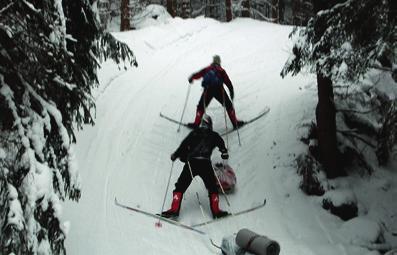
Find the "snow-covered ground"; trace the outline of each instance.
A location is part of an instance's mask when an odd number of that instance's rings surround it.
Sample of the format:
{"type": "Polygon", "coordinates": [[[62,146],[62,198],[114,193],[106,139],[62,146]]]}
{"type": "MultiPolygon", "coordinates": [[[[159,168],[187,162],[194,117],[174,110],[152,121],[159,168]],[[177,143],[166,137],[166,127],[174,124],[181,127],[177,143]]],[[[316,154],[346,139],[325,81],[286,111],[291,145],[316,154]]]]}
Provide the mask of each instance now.
{"type": "MultiPolygon", "coordinates": [[[[241,216],[229,218],[199,229],[209,233],[216,242],[242,228],[247,228],[278,241],[281,247],[281,254],[287,255],[379,254],[359,246],[374,241],[375,232],[385,228],[392,232],[397,230],[396,211],[397,179],[395,169],[381,169],[371,177],[351,177],[339,182],[353,190],[359,203],[359,219],[346,223],[321,208],[321,199],[304,195],[298,188],[300,179],[293,164],[294,157],[307,149],[298,139],[303,134],[302,123],[306,123],[313,117],[316,98],[315,78],[311,75],[281,78],[279,73],[287,58],[290,45],[288,35],[292,28],[248,19],[237,19],[230,23],[220,23],[211,19],[200,18],[184,20],[177,18],[136,30],[115,35],[130,45],[138,59],[139,67],[121,71],[112,63],[105,63],[99,73],[101,85],[96,94],[97,102],[96,126],[88,126],[78,134],[78,144],[75,148],[82,177],[83,193],[79,203],[66,203],[63,217],[72,223],[66,242],[68,254],[220,254],[219,250],[210,245],[206,238],[193,232],[165,223],[160,229],[155,227],[156,220],[115,206],[114,199],[156,213],[160,212],[171,164],[169,157],[190,130],[183,129],[177,134],[178,126],[159,117],[160,111],[179,120],[188,89],[188,75],[209,64],[213,55],[218,54],[235,87],[235,105],[238,117],[243,120],[251,117],[268,105],[271,109],[267,116],[240,130],[241,146],[239,146],[236,131],[227,137],[230,151],[229,163],[235,169],[237,177],[237,188],[235,193],[229,196],[231,205],[230,209],[222,198],[221,207],[233,212],[256,205],[267,199],[267,205],[260,210],[241,216]]],[[[192,183],[184,197],[180,217],[181,223],[190,224],[202,222],[210,218],[207,193],[202,182],[199,178],[192,183]],[[206,219],[202,216],[196,198],[197,191],[204,208],[206,219]]],[[[192,121],[201,91],[200,82],[196,81],[191,88],[184,121],[192,121]]],[[[215,130],[221,131],[225,129],[223,108],[214,100],[208,110],[214,121],[215,130]]],[[[165,207],[170,205],[172,188],[183,166],[179,161],[174,167],[165,207]]],[[[214,150],[214,162],[221,158],[214,150]]]]}

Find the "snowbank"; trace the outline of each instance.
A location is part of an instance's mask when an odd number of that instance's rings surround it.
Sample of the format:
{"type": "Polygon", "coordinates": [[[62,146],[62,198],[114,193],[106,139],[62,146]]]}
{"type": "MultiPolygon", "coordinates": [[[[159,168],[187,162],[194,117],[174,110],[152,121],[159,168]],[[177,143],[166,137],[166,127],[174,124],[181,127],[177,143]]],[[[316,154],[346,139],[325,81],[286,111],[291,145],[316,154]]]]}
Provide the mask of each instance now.
{"type": "Polygon", "coordinates": [[[146,6],[146,8],[140,13],[134,16],[131,21],[133,27],[137,29],[139,29],[150,26],[154,26],[163,24],[167,24],[169,19],[172,18],[171,16],[163,6],[151,4],[151,5],[146,6]]]}

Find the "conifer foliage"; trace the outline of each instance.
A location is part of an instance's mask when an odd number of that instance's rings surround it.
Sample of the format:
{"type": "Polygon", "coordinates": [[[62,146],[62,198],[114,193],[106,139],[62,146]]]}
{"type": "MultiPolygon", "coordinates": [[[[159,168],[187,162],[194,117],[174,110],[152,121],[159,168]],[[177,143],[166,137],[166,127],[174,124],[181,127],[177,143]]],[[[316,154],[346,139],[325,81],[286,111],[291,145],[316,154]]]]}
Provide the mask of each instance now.
{"type": "Polygon", "coordinates": [[[109,34],[105,34],[100,30],[89,0],[1,0],[0,5],[0,232],[0,254],[65,254],[64,241],[67,228],[61,221],[61,201],[66,199],[79,200],[81,191],[79,177],[75,164],[72,143],[75,142],[74,130],[87,123],[94,124],[91,112],[96,108],[90,92],[98,84],[96,71],[100,61],[112,58],[117,62],[126,61],[136,66],[136,60],[131,50],[124,44],[117,41],[109,34]]]}
{"type": "Polygon", "coordinates": [[[354,0],[348,0],[334,5],[332,8],[318,12],[316,16],[310,20],[307,26],[304,29],[296,28],[290,36],[297,38],[293,48],[293,55],[286,64],[281,74],[284,76],[290,72],[293,74],[300,72],[302,68],[306,67],[313,72],[320,71],[325,77],[329,77],[334,81],[340,79],[347,81],[356,81],[372,67],[385,55],[392,61],[396,59],[397,37],[396,17],[397,5],[396,1],[390,0],[370,0],[366,1],[354,0]],[[324,54],[327,50],[329,50],[329,54],[324,54]]]}
{"type": "MultiPolygon", "coordinates": [[[[386,68],[391,73],[397,62],[397,2],[392,0],[369,0],[365,1],[357,0],[336,0],[332,1],[321,0],[312,2],[317,13],[304,28],[295,28],[290,36],[294,38],[293,54],[288,60],[280,74],[284,77],[287,73],[298,74],[303,68],[317,74],[317,84],[319,100],[316,110],[320,155],[320,159],[329,177],[338,177],[340,173],[334,173],[342,168],[338,165],[327,165],[327,161],[334,162],[339,156],[328,148],[336,148],[336,127],[335,118],[336,108],[334,102],[334,84],[357,84],[368,72],[372,68],[377,67],[386,68]],[[332,136],[334,139],[325,139],[332,136]]],[[[382,142],[384,136],[381,131],[378,138],[378,148],[382,153],[377,153],[378,157],[382,154],[387,158],[387,153],[382,152],[391,149],[396,139],[389,140],[390,135],[385,139],[389,142],[382,142]]],[[[385,125],[387,132],[382,132],[389,134],[394,132],[394,121],[392,125],[385,125]]],[[[379,160],[383,162],[387,160],[379,160]]]]}

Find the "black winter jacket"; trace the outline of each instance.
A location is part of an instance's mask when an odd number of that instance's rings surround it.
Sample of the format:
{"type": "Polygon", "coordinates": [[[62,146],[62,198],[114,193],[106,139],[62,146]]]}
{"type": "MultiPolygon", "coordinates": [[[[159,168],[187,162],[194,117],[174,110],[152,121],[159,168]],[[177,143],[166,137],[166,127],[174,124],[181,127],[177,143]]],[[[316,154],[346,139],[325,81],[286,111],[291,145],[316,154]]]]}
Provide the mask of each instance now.
{"type": "Polygon", "coordinates": [[[218,133],[206,128],[199,128],[192,131],[182,142],[178,148],[174,153],[175,156],[180,158],[181,162],[186,162],[186,160],[190,160],[192,158],[199,158],[210,159],[212,152],[215,147],[219,148],[220,152],[227,152],[224,141],[218,133]]]}

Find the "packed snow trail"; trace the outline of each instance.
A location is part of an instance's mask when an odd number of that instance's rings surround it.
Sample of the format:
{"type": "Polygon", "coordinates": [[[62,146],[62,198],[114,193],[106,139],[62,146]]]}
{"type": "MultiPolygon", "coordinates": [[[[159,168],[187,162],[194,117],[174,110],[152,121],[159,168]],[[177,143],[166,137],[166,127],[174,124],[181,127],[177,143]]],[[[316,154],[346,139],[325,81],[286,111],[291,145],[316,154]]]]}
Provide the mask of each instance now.
{"type": "MultiPolygon", "coordinates": [[[[295,155],[305,149],[298,140],[298,126],[306,115],[311,116],[316,92],[312,89],[314,82],[313,76],[280,79],[279,73],[287,57],[288,35],[293,28],[245,19],[239,19],[227,24],[204,18],[188,19],[172,19],[166,24],[124,33],[116,33],[117,37],[130,45],[139,60],[139,67],[119,72],[113,63],[106,63],[99,74],[102,86],[98,89],[96,123],[94,127],[88,126],[78,134],[76,152],[83,181],[82,197],[79,203],[66,203],[64,217],[70,220],[71,226],[66,243],[69,254],[201,254],[219,253],[205,238],[192,232],[164,223],[162,228],[155,228],[155,220],[113,205],[115,197],[127,204],[156,213],[160,211],[171,164],[169,157],[190,130],[183,128],[178,134],[176,125],[159,117],[160,111],[179,120],[185,98],[188,84],[187,79],[189,75],[210,63],[213,54],[218,54],[235,87],[235,106],[238,118],[243,120],[254,115],[268,105],[272,110],[264,117],[240,131],[242,146],[238,146],[237,133],[229,135],[230,165],[236,169],[237,181],[236,192],[229,196],[231,208],[227,207],[223,197],[220,206],[227,210],[234,211],[256,205],[266,198],[268,202],[264,208],[240,217],[234,217],[201,228],[219,243],[223,236],[233,234],[243,227],[268,236],[281,244],[281,254],[323,254],[328,255],[341,254],[350,249],[350,254],[360,254],[360,248],[338,246],[339,241],[319,225],[314,218],[331,222],[327,227],[337,224],[339,220],[313,205],[317,202],[305,196],[298,189],[299,180],[292,165],[295,155]]],[[[200,223],[211,218],[207,193],[201,180],[192,182],[184,197],[179,220],[188,225],[200,223]],[[203,219],[195,197],[199,193],[207,219],[203,219]]],[[[192,85],[184,121],[192,121],[201,91],[200,81],[192,85]]],[[[223,108],[214,100],[208,108],[209,114],[213,117],[215,130],[224,130],[223,108]]],[[[172,188],[184,165],[176,162],[165,207],[170,205],[172,188]]],[[[214,151],[214,161],[220,160],[219,152],[214,151]]]]}

